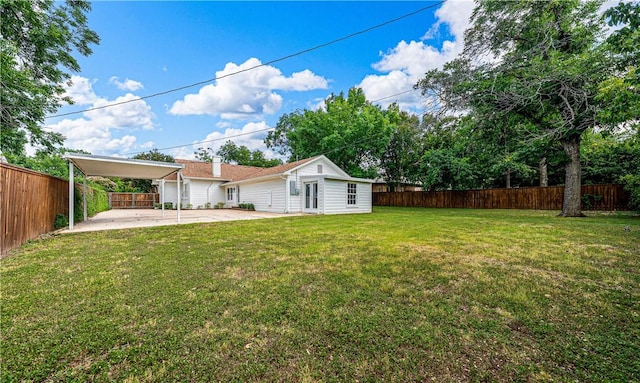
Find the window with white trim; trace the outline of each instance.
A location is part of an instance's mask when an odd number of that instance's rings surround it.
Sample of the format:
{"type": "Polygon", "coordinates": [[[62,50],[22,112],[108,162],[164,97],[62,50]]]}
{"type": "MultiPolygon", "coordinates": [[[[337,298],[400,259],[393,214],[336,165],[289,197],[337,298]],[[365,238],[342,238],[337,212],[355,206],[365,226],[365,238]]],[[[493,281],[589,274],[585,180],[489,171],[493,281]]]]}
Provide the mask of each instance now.
{"type": "Polygon", "coordinates": [[[230,188],[225,189],[227,190],[227,201],[229,202],[233,202],[234,200],[235,188],[230,187],[230,188]]]}
{"type": "Polygon", "coordinates": [[[347,205],[349,206],[353,206],[357,205],[357,184],[355,183],[347,183],[347,205]]]}

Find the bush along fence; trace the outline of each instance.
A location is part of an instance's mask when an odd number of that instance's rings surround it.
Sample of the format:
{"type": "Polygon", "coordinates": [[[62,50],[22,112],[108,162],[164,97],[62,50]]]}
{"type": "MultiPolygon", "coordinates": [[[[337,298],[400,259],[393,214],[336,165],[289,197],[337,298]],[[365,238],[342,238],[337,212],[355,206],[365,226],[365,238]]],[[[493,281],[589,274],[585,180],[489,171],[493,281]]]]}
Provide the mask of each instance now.
{"type": "MultiPolygon", "coordinates": [[[[68,225],[69,184],[67,180],[62,179],[5,163],[0,163],[0,218],[1,222],[0,245],[0,255],[5,255],[9,250],[43,234],[68,225]]],[[[91,216],[109,209],[107,193],[87,186],[87,215],[91,216]]],[[[82,191],[83,186],[76,183],[75,187],[74,210],[74,219],[78,222],[83,221],[82,191]]]]}
{"type": "MultiPolygon", "coordinates": [[[[419,191],[397,192],[373,192],[373,206],[382,206],[444,208],[510,209],[551,210],[561,210],[563,204],[564,186],[554,187],[534,187],[455,191],[419,191]]],[[[630,197],[630,193],[625,190],[623,185],[615,184],[607,184],[603,185],[582,185],[582,210],[602,210],[606,211],[627,210],[630,197]]]]}

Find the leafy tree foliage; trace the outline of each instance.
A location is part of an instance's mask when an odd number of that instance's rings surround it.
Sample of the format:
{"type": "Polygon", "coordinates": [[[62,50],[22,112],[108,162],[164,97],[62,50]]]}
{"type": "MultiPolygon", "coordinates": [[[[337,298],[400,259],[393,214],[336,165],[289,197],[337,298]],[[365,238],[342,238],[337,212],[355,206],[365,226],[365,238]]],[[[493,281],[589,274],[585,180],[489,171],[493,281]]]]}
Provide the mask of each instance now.
{"type": "MultiPolygon", "coordinates": [[[[113,191],[121,191],[123,192],[128,191],[146,193],[150,193],[154,191],[152,184],[152,180],[144,179],[123,179],[119,186],[113,191]]],[[[165,154],[156,149],[152,149],[151,151],[137,154],[132,159],[155,161],[174,163],[175,159],[170,155],[165,154]]],[[[118,185],[117,181],[115,185],[118,185]]]]}
{"type": "Polygon", "coordinates": [[[153,149],[148,152],[143,152],[135,155],[133,158],[134,159],[153,161],[163,162],[174,163],[175,161],[174,157],[170,155],[162,153],[157,149],[153,149]]]}
{"type": "Polygon", "coordinates": [[[472,25],[465,35],[465,51],[462,57],[449,64],[441,71],[431,71],[418,84],[425,94],[433,97],[446,107],[452,105],[460,110],[472,109],[478,118],[493,122],[500,130],[505,128],[500,124],[513,119],[522,119],[532,134],[540,138],[548,137],[561,144],[566,155],[565,172],[565,194],[562,216],[581,216],[580,205],[581,167],[580,162],[580,146],[582,134],[596,123],[599,84],[611,74],[604,51],[595,48],[603,30],[602,22],[597,16],[598,2],[577,0],[541,2],[487,0],[479,3],[472,16],[472,25]]]}
{"type": "Polygon", "coordinates": [[[2,126],[0,133],[0,149],[9,160],[13,161],[22,155],[26,145],[30,144],[46,152],[61,144],[64,138],[59,134],[45,130],[42,126],[46,114],[55,112],[64,102],[71,103],[69,98],[63,97],[63,83],[70,78],[69,71],[78,72],[80,68],[72,53],[76,52],[85,56],[92,53],[90,45],[99,43],[99,36],[87,26],[87,15],[91,4],[87,1],[68,1],[63,3],[51,0],[0,0],[0,52],[0,122],[2,126]]]}
{"type": "Polygon", "coordinates": [[[322,154],[326,156],[352,176],[374,178],[378,175],[380,160],[388,145],[394,130],[385,112],[380,108],[367,101],[362,89],[352,87],[346,97],[343,93],[332,95],[325,101],[324,108],[317,110],[305,110],[283,115],[279,120],[274,131],[270,132],[265,140],[266,145],[284,155],[288,155],[289,162],[322,154]]]}
{"type": "Polygon", "coordinates": [[[212,163],[214,155],[220,156],[223,163],[234,163],[240,165],[262,167],[272,167],[282,164],[281,159],[267,159],[262,151],[258,150],[250,151],[250,149],[243,145],[239,146],[229,140],[214,154],[212,148],[200,148],[195,154],[198,160],[212,163]]]}
{"type": "Polygon", "coordinates": [[[380,169],[385,181],[392,191],[396,190],[399,185],[407,183],[412,184],[418,184],[421,180],[416,170],[419,164],[422,151],[421,141],[422,135],[419,118],[416,116],[400,110],[397,104],[392,104],[386,112],[392,131],[388,144],[380,159],[380,169]]]}
{"type": "Polygon", "coordinates": [[[602,122],[614,125],[640,119],[640,73],[637,68],[640,61],[640,32],[638,28],[640,24],[640,3],[622,3],[604,12],[610,26],[616,26],[620,28],[609,36],[601,48],[611,56],[614,74],[600,84],[600,93],[597,99],[604,105],[598,116],[602,122]]]}

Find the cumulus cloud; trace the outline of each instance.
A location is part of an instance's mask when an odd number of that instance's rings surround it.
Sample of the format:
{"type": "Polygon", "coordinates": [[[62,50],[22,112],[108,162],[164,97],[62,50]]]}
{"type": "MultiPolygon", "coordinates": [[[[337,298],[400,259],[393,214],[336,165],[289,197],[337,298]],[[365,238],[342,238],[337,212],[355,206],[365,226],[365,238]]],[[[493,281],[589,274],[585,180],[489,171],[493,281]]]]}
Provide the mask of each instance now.
{"type": "Polygon", "coordinates": [[[216,82],[202,87],[196,94],[188,94],[181,100],[176,101],[168,111],[173,115],[219,115],[224,119],[244,119],[265,114],[270,115],[275,113],[281,108],[283,97],[274,91],[307,91],[317,89],[326,89],[328,85],[327,80],[308,70],[294,73],[289,77],[283,75],[279,69],[271,66],[262,66],[261,61],[255,58],[251,58],[242,64],[228,63],[222,71],[216,72],[216,82]]]}
{"type": "Polygon", "coordinates": [[[469,20],[475,4],[471,1],[461,0],[447,0],[435,13],[437,21],[422,37],[420,41],[401,41],[393,48],[386,52],[382,52],[380,61],[371,65],[375,70],[384,74],[375,74],[366,76],[358,86],[362,88],[368,100],[381,100],[379,104],[385,106],[397,101],[402,109],[418,109],[421,105],[421,100],[419,92],[410,92],[413,86],[427,71],[442,67],[445,63],[454,59],[461,53],[464,47],[464,32],[470,25],[469,20]],[[429,42],[442,28],[447,28],[451,36],[451,40],[445,40],[438,46],[434,46],[429,42]]]}
{"type": "Polygon", "coordinates": [[[94,93],[92,85],[97,81],[75,75],[73,75],[65,88],[64,97],[69,97],[77,105],[90,105],[97,101],[99,97],[94,93]]]}
{"type": "Polygon", "coordinates": [[[149,105],[143,100],[136,101],[101,109],[94,109],[111,104],[135,100],[140,98],[132,94],[128,93],[113,100],[98,97],[93,90],[91,80],[77,76],[72,76],[72,83],[66,90],[65,94],[72,98],[78,104],[87,105],[90,110],[84,111],[82,117],[76,118],[67,118],[47,126],[50,130],[63,134],[66,138],[65,147],[85,150],[94,154],[100,154],[111,155],[115,153],[124,153],[138,147],[149,147],[149,141],[141,146],[137,145],[135,136],[131,134],[125,134],[140,129],[147,130],[155,128],[153,121],[155,117],[149,105]],[[121,131],[126,133],[121,137],[114,137],[114,131],[121,131]]]}
{"type": "Polygon", "coordinates": [[[240,146],[245,146],[252,151],[259,150],[263,152],[266,158],[279,158],[278,154],[273,151],[266,148],[264,141],[271,127],[264,121],[258,122],[250,122],[239,128],[227,126],[224,130],[211,132],[201,140],[196,141],[190,146],[173,149],[170,154],[175,158],[188,159],[195,159],[194,152],[201,148],[210,148],[215,152],[229,140],[240,146]]]}
{"type": "Polygon", "coordinates": [[[113,76],[109,79],[109,83],[116,85],[120,90],[137,91],[135,90],[143,89],[144,87],[142,83],[137,81],[126,78],[124,82],[119,81],[119,77],[113,76]]]}

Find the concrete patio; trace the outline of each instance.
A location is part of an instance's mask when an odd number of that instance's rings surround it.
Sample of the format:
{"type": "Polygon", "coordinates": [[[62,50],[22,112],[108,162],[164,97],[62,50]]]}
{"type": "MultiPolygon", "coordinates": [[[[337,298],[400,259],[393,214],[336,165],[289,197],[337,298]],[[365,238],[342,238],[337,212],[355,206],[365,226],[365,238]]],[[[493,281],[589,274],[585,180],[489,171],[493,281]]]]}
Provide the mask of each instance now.
{"type": "Polygon", "coordinates": [[[63,230],[62,233],[70,233],[107,230],[142,227],[160,226],[206,222],[216,222],[240,220],[249,220],[295,216],[301,214],[284,214],[228,209],[181,210],[180,215],[182,216],[178,224],[176,210],[165,210],[164,218],[162,215],[162,210],[148,209],[113,209],[108,211],[102,212],[90,218],[86,221],[80,222],[75,224],[73,230],[63,230]]]}

